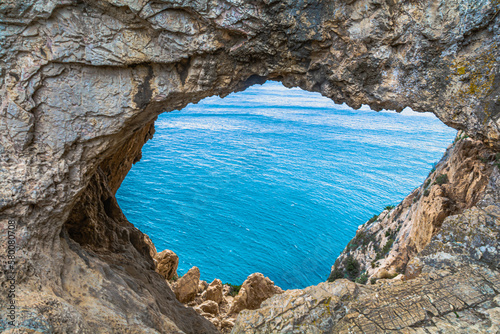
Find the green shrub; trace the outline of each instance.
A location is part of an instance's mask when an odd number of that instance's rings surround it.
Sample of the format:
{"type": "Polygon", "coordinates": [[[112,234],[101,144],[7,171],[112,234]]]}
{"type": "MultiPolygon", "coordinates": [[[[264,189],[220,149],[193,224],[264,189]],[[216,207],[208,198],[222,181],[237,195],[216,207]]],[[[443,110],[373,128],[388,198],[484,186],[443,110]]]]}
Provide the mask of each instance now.
{"type": "Polygon", "coordinates": [[[368,277],[367,273],[364,273],[360,275],[355,281],[357,283],[362,284],[366,284],[367,280],[368,282],[368,277]]]}
{"type": "Polygon", "coordinates": [[[442,184],[448,183],[448,178],[446,174],[443,174],[439,175],[436,179],[435,183],[439,185],[444,185],[442,184]]]}
{"type": "Polygon", "coordinates": [[[500,170],[500,153],[497,153],[495,156],[495,161],[494,166],[497,166],[500,170]]]}
{"type": "Polygon", "coordinates": [[[424,192],[423,196],[424,194],[424,198],[425,197],[429,196],[430,192],[429,189],[426,189],[424,192]]]}
{"type": "Polygon", "coordinates": [[[392,231],[393,230],[389,229],[385,232],[385,236],[388,237],[391,235],[392,231]]]}
{"type": "Polygon", "coordinates": [[[236,285],[229,283],[224,283],[224,285],[227,285],[231,287],[230,292],[229,294],[234,297],[238,294],[242,286],[243,285],[236,285]]]}
{"type": "Polygon", "coordinates": [[[366,236],[366,233],[364,231],[361,231],[357,232],[353,240],[354,241],[357,243],[362,243],[362,242],[366,236]]]}
{"type": "Polygon", "coordinates": [[[378,219],[378,215],[375,215],[367,221],[368,226],[369,225],[374,222],[378,219]]]}
{"type": "Polygon", "coordinates": [[[337,265],[335,265],[333,270],[328,278],[327,282],[332,282],[338,279],[344,278],[344,274],[342,270],[339,269],[337,265]]]}
{"type": "Polygon", "coordinates": [[[392,247],[393,244],[395,240],[391,238],[387,240],[387,242],[382,249],[382,254],[385,254],[389,252],[392,247]]]}
{"type": "Polygon", "coordinates": [[[354,250],[361,246],[366,246],[371,242],[369,241],[374,241],[375,237],[373,234],[369,235],[364,231],[359,231],[354,238],[350,241],[349,246],[349,250],[354,250]]]}
{"type": "Polygon", "coordinates": [[[350,280],[353,280],[359,275],[360,271],[360,265],[358,261],[352,256],[351,255],[346,258],[345,267],[345,271],[347,275],[350,280]]]}
{"type": "Polygon", "coordinates": [[[389,205],[385,207],[384,210],[389,210],[389,211],[395,208],[395,206],[393,205],[389,205]]]}

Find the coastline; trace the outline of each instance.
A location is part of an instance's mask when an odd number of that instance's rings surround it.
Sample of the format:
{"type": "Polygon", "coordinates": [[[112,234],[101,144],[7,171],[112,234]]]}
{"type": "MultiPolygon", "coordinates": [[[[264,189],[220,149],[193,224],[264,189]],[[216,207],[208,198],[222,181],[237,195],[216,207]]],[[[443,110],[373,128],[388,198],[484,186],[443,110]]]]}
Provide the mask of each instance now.
{"type": "Polygon", "coordinates": [[[288,290],[265,301],[257,311],[243,311],[236,321],[234,333],[259,333],[282,332],[291,326],[305,333],[377,333],[390,330],[411,332],[441,330],[447,333],[496,333],[500,328],[500,289],[499,255],[500,217],[500,188],[499,157],[496,152],[478,141],[458,136],[458,140],[452,145],[421,187],[417,188],[396,207],[382,212],[377,218],[360,226],[356,235],[335,262],[328,282],[300,290],[288,290]],[[448,175],[448,182],[439,184],[436,180],[442,174],[448,175]],[[386,252],[380,256],[380,245],[388,245],[386,252]]]}

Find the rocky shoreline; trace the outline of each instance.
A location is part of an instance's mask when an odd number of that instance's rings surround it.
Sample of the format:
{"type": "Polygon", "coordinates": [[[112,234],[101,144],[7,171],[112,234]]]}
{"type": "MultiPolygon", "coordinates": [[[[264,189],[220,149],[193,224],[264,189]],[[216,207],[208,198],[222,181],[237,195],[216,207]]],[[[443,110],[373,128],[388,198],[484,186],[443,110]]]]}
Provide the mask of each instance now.
{"type": "Polygon", "coordinates": [[[182,278],[177,275],[178,256],[170,250],[165,250],[158,254],[156,248],[147,236],[145,237],[150,247],[152,257],[155,262],[156,271],[163,276],[179,301],[188,307],[192,307],[196,312],[208,320],[222,333],[230,333],[237,317],[241,311],[258,309],[263,301],[274,295],[283,293],[282,289],[276,286],[270,279],[259,273],[250,274],[242,285],[223,284],[220,279],[214,279],[210,284],[200,279],[200,270],[196,266],[191,268],[182,278]]]}
{"type": "Polygon", "coordinates": [[[373,280],[398,276],[405,273],[407,263],[427,246],[432,238],[439,232],[446,217],[458,214],[477,205],[483,205],[487,197],[498,190],[491,182],[493,170],[499,162],[495,151],[481,143],[466,137],[463,133],[459,132],[454,143],[449,146],[443,157],[435,166],[422,185],[413,191],[397,206],[388,208],[359,227],[355,236],[336,260],[329,277],[330,281],[340,278],[348,278],[352,280],[363,281],[369,284],[373,280]]]}
{"type": "Polygon", "coordinates": [[[210,283],[201,280],[198,267],[193,267],[181,278],[177,277],[178,256],[169,249],[157,254],[153,244],[149,241],[157,272],[163,276],[178,300],[214,324],[221,333],[345,333],[425,333],[437,331],[444,333],[497,333],[500,329],[500,175],[500,154],[478,141],[472,140],[459,131],[456,139],[430,173],[422,185],[410,193],[399,205],[388,208],[359,227],[355,236],[336,260],[327,282],[299,290],[282,290],[262,274],[256,273],[249,276],[238,291],[217,279],[210,283]]]}
{"type": "Polygon", "coordinates": [[[263,302],[259,310],[242,312],[236,322],[233,333],[478,333],[498,333],[500,329],[500,224],[500,155],[494,150],[459,133],[455,142],[450,146],[442,159],[420,187],[416,189],[397,206],[388,209],[359,227],[355,236],[335,262],[327,282],[301,290],[288,290],[263,302]]]}
{"type": "Polygon", "coordinates": [[[265,300],[258,309],[239,312],[232,333],[482,333],[498,333],[499,305],[498,236],[499,178],[496,154],[500,149],[500,0],[445,0],[253,1],[43,0],[5,0],[0,7],[0,236],[0,260],[5,267],[0,272],[0,331],[7,333],[175,333],[206,334],[219,332],[214,324],[179,301],[167,282],[157,271],[146,237],[125,218],[114,195],[133,163],[141,158],[141,148],[152,135],[157,114],[181,109],[208,96],[224,96],[270,79],[317,93],[355,108],[368,104],[373,110],[390,109],[400,111],[406,107],[435,114],[444,123],[471,136],[459,142],[425,184],[398,207],[383,214],[359,230],[357,238],[337,263],[336,280],[302,290],[289,290],[265,300]],[[14,230],[15,261],[10,260],[8,230],[14,230]],[[8,297],[11,285],[9,272],[15,272],[15,298],[8,297]],[[6,309],[15,303],[15,323],[6,318],[6,309]],[[340,276],[346,276],[368,284],[355,283],[340,276]],[[397,274],[402,279],[381,279],[397,274]]]}

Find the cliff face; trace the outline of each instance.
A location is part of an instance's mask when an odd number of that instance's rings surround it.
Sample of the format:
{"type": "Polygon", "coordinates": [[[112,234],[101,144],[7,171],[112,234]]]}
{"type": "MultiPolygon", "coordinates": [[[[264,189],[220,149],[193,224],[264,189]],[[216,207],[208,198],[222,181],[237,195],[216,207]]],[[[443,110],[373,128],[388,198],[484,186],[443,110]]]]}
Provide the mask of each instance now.
{"type": "MultiPolygon", "coordinates": [[[[447,124],[461,130],[487,146],[500,147],[498,122],[500,82],[498,74],[500,15],[500,2],[496,0],[402,1],[382,0],[326,1],[209,1],[45,0],[6,0],[0,6],[0,233],[6,237],[9,226],[15,226],[16,256],[16,284],[17,326],[29,330],[37,328],[55,332],[175,332],[206,333],[216,331],[210,323],[175,301],[167,285],[153,269],[147,240],[123,216],[113,196],[134,160],[140,158],[140,149],[152,132],[152,123],[159,112],[175,110],[210,95],[225,95],[268,79],[278,80],[289,86],[299,86],[358,108],[364,102],[376,110],[383,108],[400,109],[409,106],[418,111],[431,111],[447,124]]],[[[4,311],[9,304],[7,275],[2,272],[0,306],[4,311]]],[[[409,254],[416,254],[426,243],[415,234],[409,254]]],[[[1,317],[1,330],[10,328],[6,318],[1,317]]],[[[0,247],[7,250],[8,238],[2,237],[0,247]]],[[[2,264],[8,260],[6,253],[1,252],[2,264]]]]}
{"type": "Polygon", "coordinates": [[[497,333],[500,329],[500,195],[500,156],[480,142],[459,135],[455,143],[451,146],[421,187],[417,188],[396,207],[386,210],[358,228],[356,235],[337,259],[327,282],[301,290],[289,290],[264,302],[258,311],[242,311],[234,328],[234,333],[287,333],[294,329],[297,333],[380,333],[393,331],[397,333],[497,333]]]}
{"type": "Polygon", "coordinates": [[[493,167],[498,163],[495,151],[485,146],[481,142],[461,137],[466,135],[459,134],[455,142],[448,149],[441,161],[435,166],[422,185],[405,198],[398,206],[385,210],[358,228],[356,235],[337,259],[330,275],[330,281],[338,278],[365,279],[361,276],[368,278],[385,278],[405,272],[407,262],[424,249],[440,230],[445,217],[461,213],[466,209],[478,206],[482,208],[497,203],[496,198],[492,199],[490,194],[495,194],[499,191],[492,179],[493,167]]]}

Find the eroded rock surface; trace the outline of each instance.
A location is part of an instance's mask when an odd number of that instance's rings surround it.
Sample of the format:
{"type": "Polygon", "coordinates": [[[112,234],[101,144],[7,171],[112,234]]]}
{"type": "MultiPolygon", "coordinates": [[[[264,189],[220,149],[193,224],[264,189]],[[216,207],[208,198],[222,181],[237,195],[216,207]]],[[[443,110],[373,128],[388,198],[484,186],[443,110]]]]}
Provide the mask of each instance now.
{"type": "Polygon", "coordinates": [[[260,273],[254,273],[247,278],[243,283],[240,290],[235,298],[231,307],[228,313],[238,313],[245,309],[253,310],[259,308],[263,301],[276,294],[284,293],[282,289],[274,285],[274,282],[260,273]]]}
{"type": "Polygon", "coordinates": [[[223,297],[223,289],[222,282],[218,279],[214,279],[214,281],[210,284],[206,290],[206,299],[214,301],[218,304],[222,303],[223,297]]]}
{"type": "MultiPolygon", "coordinates": [[[[153,132],[153,123],[159,112],[172,111],[211,95],[223,96],[269,79],[282,81],[287,87],[298,86],[356,107],[364,103],[375,109],[412,107],[416,111],[432,111],[444,122],[491,146],[499,147],[499,82],[500,2],[496,0],[400,1],[382,0],[326,1],[207,1],[45,0],[5,0],[0,6],[0,233],[7,236],[8,221],[16,222],[18,331],[27,331],[33,328],[60,333],[161,332],[211,333],[216,330],[210,323],[176,301],[170,287],[154,269],[153,252],[147,239],[124,218],[113,195],[133,163],[140,158],[141,147],[153,132]]],[[[6,286],[2,284],[0,308],[5,309],[8,304],[6,286]]],[[[9,328],[5,318],[0,318],[0,331],[9,328]]],[[[2,237],[0,247],[6,249],[8,240],[2,237]]],[[[7,259],[5,253],[0,254],[3,264],[7,259]]],[[[6,275],[2,272],[0,280],[5,283],[6,275]]]]}
{"type": "MultiPolygon", "coordinates": [[[[198,293],[191,298],[182,298],[179,294],[177,297],[187,306],[192,307],[199,314],[207,319],[223,333],[229,333],[232,329],[237,316],[242,310],[249,309],[257,309],[263,301],[271,297],[276,294],[283,293],[283,290],[275,285],[271,280],[260,273],[255,273],[248,276],[241,286],[223,284],[219,279],[215,279],[209,286],[199,285],[198,293]]],[[[179,282],[190,273],[189,277],[193,277],[193,268],[189,272],[177,281],[168,281],[176,293],[179,288],[179,282]]]]}
{"type": "Polygon", "coordinates": [[[200,278],[200,273],[199,268],[193,267],[175,283],[174,291],[178,300],[183,303],[187,303],[193,301],[198,293],[200,278]]]}
{"type": "Polygon", "coordinates": [[[171,280],[177,274],[177,270],[179,261],[177,254],[170,250],[165,250],[155,255],[154,259],[156,264],[156,271],[161,275],[167,280],[171,280]]]}
{"type": "Polygon", "coordinates": [[[500,261],[497,255],[500,250],[500,207],[491,205],[483,209],[475,207],[461,214],[447,217],[440,231],[424,249],[410,262],[402,279],[379,280],[373,285],[364,285],[341,279],[300,290],[288,290],[265,301],[260,308],[254,311],[241,311],[232,333],[465,333],[498,333],[500,324],[498,316],[500,311],[500,261]]]}

